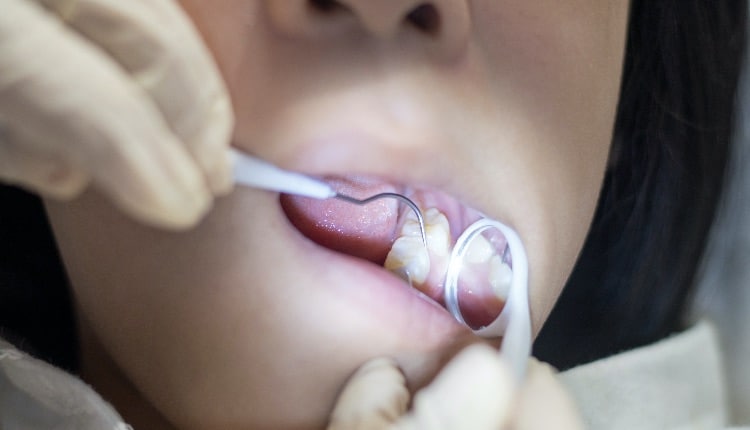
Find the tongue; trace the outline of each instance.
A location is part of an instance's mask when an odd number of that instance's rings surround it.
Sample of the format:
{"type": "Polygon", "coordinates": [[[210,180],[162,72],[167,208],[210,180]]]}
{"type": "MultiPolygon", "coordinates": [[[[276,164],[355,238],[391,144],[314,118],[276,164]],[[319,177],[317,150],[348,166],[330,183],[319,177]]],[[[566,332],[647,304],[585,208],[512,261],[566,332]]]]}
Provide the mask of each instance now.
{"type": "MultiPolygon", "coordinates": [[[[282,194],[281,204],[289,219],[300,232],[318,244],[336,251],[371,261],[377,264],[382,264],[395,238],[398,220],[398,201],[386,198],[377,200],[361,206],[336,199],[319,200],[282,194]]],[[[381,182],[364,178],[330,179],[326,181],[340,193],[360,199],[384,192],[395,192],[394,187],[381,182]]]]}

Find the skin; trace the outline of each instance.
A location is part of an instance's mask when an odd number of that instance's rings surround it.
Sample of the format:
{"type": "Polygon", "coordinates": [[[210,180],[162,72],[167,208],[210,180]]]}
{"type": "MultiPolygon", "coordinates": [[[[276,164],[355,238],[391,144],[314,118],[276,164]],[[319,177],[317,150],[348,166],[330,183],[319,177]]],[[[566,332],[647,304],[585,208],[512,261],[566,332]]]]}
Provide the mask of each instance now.
{"type": "MultiPolygon", "coordinates": [[[[181,1],[213,51],[232,94],[237,120],[233,145],[287,168],[313,174],[366,174],[394,183],[440,190],[516,229],[526,246],[530,264],[530,298],[534,333],[538,332],[571,272],[592,218],[607,159],[619,87],[628,8],[627,0],[518,0],[434,1],[442,25],[434,32],[419,31],[404,18],[421,1],[342,1],[348,9],[314,15],[305,1],[181,1]]],[[[48,203],[48,209],[71,280],[80,325],[83,375],[138,428],[167,429],[304,428],[323,426],[340,387],[360,364],[375,356],[394,356],[412,387],[422,385],[446,355],[467,339],[465,331],[420,304],[396,306],[387,302],[396,295],[378,295],[351,286],[359,270],[298,236],[280,209],[277,195],[241,188],[216,202],[215,208],[195,230],[174,234],[142,226],[119,213],[94,191],[71,203],[48,203]]]]}

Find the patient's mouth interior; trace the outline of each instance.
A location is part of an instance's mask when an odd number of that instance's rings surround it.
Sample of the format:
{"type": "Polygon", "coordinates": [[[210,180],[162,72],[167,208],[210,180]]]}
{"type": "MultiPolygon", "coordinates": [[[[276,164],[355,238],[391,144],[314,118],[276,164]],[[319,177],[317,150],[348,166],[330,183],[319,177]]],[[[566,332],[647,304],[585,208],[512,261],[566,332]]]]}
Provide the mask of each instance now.
{"type": "MultiPolygon", "coordinates": [[[[423,242],[417,218],[409,207],[394,199],[381,199],[362,206],[334,199],[318,200],[282,194],[281,205],[291,223],[304,235],[321,246],[371,262],[386,269],[405,280],[407,284],[446,307],[444,292],[446,273],[458,238],[468,226],[481,217],[479,212],[466,207],[453,198],[439,191],[423,190],[409,190],[371,178],[349,177],[326,179],[337,191],[359,199],[385,192],[404,194],[420,207],[424,219],[427,247],[423,242]]],[[[487,230],[473,236],[469,242],[462,245],[460,271],[457,277],[458,301],[463,322],[473,329],[479,329],[495,320],[505,306],[512,279],[512,258],[505,238],[499,230],[487,230]]]]}

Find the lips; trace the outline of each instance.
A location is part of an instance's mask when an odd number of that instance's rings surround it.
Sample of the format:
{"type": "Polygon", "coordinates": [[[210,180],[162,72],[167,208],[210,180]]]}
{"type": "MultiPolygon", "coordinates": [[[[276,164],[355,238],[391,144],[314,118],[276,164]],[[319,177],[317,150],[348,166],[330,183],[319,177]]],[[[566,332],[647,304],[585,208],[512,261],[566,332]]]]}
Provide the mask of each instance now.
{"type": "MultiPolygon", "coordinates": [[[[323,247],[370,262],[377,266],[383,266],[396,240],[403,236],[404,225],[414,216],[410,208],[395,199],[382,199],[360,206],[334,199],[322,200],[286,195],[281,196],[281,205],[289,220],[302,234],[323,247]]],[[[450,248],[456,244],[456,240],[467,227],[483,215],[479,212],[467,207],[454,198],[438,190],[413,189],[384,182],[374,178],[357,176],[325,178],[338,192],[360,199],[384,192],[392,192],[405,195],[419,206],[423,214],[428,210],[442,214],[448,219],[450,248]]],[[[459,290],[459,299],[464,320],[471,329],[477,329],[490,323],[499,315],[506,302],[481,282],[474,282],[473,277],[488,277],[488,270],[481,270],[467,273],[459,290]]],[[[436,252],[429,246],[429,271],[424,282],[411,285],[445,308],[444,284],[450,253],[436,252]]]]}

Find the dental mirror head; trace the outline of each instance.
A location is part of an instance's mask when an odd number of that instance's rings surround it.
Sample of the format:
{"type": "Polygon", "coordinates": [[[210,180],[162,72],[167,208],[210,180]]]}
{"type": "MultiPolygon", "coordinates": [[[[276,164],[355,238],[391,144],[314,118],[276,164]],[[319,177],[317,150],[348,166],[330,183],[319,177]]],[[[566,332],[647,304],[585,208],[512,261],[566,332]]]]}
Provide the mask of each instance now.
{"type": "Polygon", "coordinates": [[[478,335],[485,337],[503,337],[500,353],[506,357],[514,368],[514,372],[519,379],[524,376],[531,349],[531,329],[528,293],[528,262],[522,242],[514,230],[497,221],[483,217],[469,226],[458,238],[449,261],[445,279],[444,298],[447,309],[456,319],[469,327],[478,335]],[[462,302],[464,308],[470,308],[475,310],[473,315],[466,315],[462,310],[462,302]],[[482,309],[478,314],[475,309],[482,309]]]}

